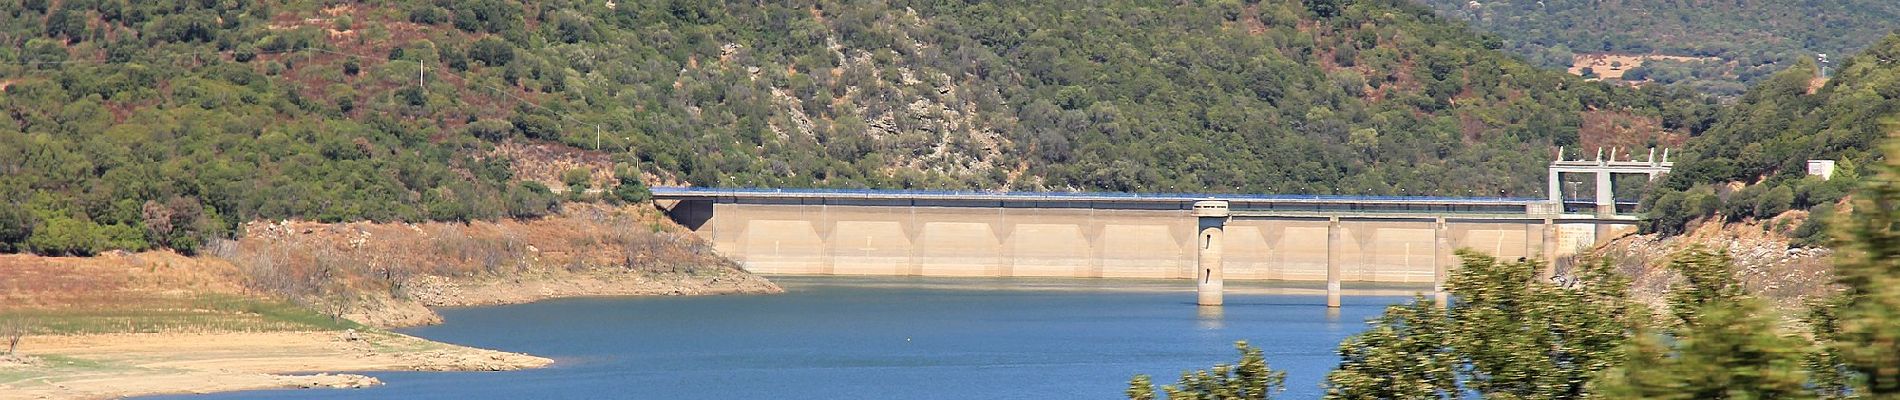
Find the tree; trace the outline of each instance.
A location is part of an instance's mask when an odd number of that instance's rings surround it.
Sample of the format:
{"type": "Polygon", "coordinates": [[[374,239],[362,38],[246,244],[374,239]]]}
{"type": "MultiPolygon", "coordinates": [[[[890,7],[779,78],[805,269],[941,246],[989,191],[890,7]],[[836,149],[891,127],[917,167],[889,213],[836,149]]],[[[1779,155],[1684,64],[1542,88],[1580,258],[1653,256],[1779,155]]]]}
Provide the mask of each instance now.
{"type": "MultiPolygon", "coordinates": [[[[1237,341],[1234,346],[1241,354],[1241,358],[1235,365],[1219,364],[1210,369],[1184,372],[1177,383],[1162,388],[1169,400],[1237,400],[1250,399],[1259,400],[1270,399],[1273,394],[1284,390],[1285,372],[1272,370],[1265,360],[1262,350],[1243,341],[1237,341]]],[[[1132,379],[1126,394],[1132,399],[1153,399],[1154,390],[1149,377],[1145,375],[1138,375],[1132,379]]]]}
{"type": "MultiPolygon", "coordinates": [[[[1865,183],[1857,197],[1852,218],[1847,218],[1844,244],[1836,269],[1839,283],[1846,288],[1838,307],[1839,331],[1830,345],[1841,352],[1847,368],[1855,372],[1865,383],[1866,396],[1874,398],[1900,398],[1900,156],[1900,145],[1889,144],[1887,156],[1877,175],[1865,183]]],[[[1886,129],[1895,130],[1894,124],[1886,129]]]]}
{"type": "Polygon", "coordinates": [[[1805,357],[1803,365],[1810,377],[1810,385],[1820,399],[1843,399],[1856,398],[1858,393],[1866,391],[1857,386],[1855,372],[1845,361],[1847,349],[1841,348],[1842,340],[1839,311],[1846,296],[1837,296],[1809,304],[1809,312],[1801,321],[1808,327],[1815,343],[1814,347],[1805,357]]]}
{"type": "Polygon", "coordinates": [[[1615,353],[1627,341],[1628,321],[1627,282],[1605,261],[1579,263],[1573,275],[1556,280],[1541,279],[1542,261],[1499,262],[1489,257],[1469,251],[1460,253],[1465,262],[1448,283],[1457,300],[1451,308],[1453,336],[1450,347],[1468,363],[1467,387],[1483,393],[1521,398],[1557,398],[1585,396],[1591,377],[1617,364],[1615,353]],[[1575,282],[1569,288],[1558,282],[1575,282]]]}
{"type": "Polygon", "coordinates": [[[550,140],[559,139],[561,134],[559,124],[553,119],[540,115],[527,114],[523,113],[515,116],[512,121],[516,129],[530,139],[550,140]]]}
{"type": "Polygon", "coordinates": [[[1409,304],[1389,306],[1383,314],[1372,322],[1370,328],[1343,341],[1337,350],[1342,360],[1338,368],[1328,374],[1325,383],[1327,399],[1405,399],[1438,398],[1461,392],[1457,382],[1458,359],[1444,344],[1450,340],[1448,324],[1452,322],[1445,312],[1425,297],[1419,297],[1409,304]]]}
{"type": "Polygon", "coordinates": [[[508,216],[518,218],[536,218],[547,215],[558,205],[558,198],[544,185],[539,182],[531,181],[525,181],[509,189],[504,207],[508,216]]]}
{"type": "Polygon", "coordinates": [[[1435,398],[1469,392],[1504,398],[1573,398],[1589,396],[1592,378],[1619,363],[1618,352],[1625,344],[1630,324],[1626,282],[1604,262],[1583,263],[1562,279],[1540,279],[1544,264],[1538,261],[1503,262],[1469,250],[1458,252],[1464,262],[1447,285],[1455,301],[1444,310],[1421,297],[1410,304],[1390,307],[1367,331],[1350,338],[1340,346],[1341,365],[1327,377],[1328,399],[1392,398],[1435,398]]]}
{"type": "Polygon", "coordinates": [[[1807,385],[1802,340],[1779,333],[1776,321],[1758,301],[1745,295],[1733,276],[1732,266],[1726,255],[1693,248],[1673,257],[1670,266],[1685,277],[1685,287],[1673,290],[1670,297],[1671,312],[1676,316],[1667,335],[1638,332],[1645,336],[1626,348],[1627,363],[1606,373],[1601,390],[1604,394],[1627,398],[1688,399],[1810,399],[1814,394],[1807,385]]]}
{"type": "Polygon", "coordinates": [[[10,357],[18,357],[17,348],[25,333],[25,325],[15,318],[8,318],[4,324],[0,324],[0,338],[4,338],[7,343],[7,348],[5,354],[10,357]]]}
{"type": "Polygon", "coordinates": [[[469,49],[468,56],[472,59],[480,61],[491,67],[504,66],[512,62],[515,56],[515,49],[513,45],[494,36],[489,36],[476,41],[469,49]]]}
{"type": "Polygon", "coordinates": [[[1702,311],[1714,304],[1730,304],[1738,302],[1746,297],[1746,292],[1731,270],[1732,261],[1726,253],[1713,252],[1702,246],[1694,246],[1670,258],[1668,268],[1682,275],[1684,287],[1674,288],[1667,295],[1672,314],[1676,317],[1671,327],[1687,327],[1695,325],[1702,311]]]}
{"type": "Polygon", "coordinates": [[[638,171],[631,170],[627,170],[622,174],[616,174],[616,178],[618,183],[612,190],[614,197],[620,201],[628,203],[639,203],[647,201],[652,198],[652,194],[650,190],[641,180],[638,171]]]}
{"type": "Polygon", "coordinates": [[[20,207],[14,206],[0,207],[0,252],[26,251],[25,244],[26,240],[31,236],[39,221],[33,215],[20,207]]]}
{"type": "Polygon", "coordinates": [[[1645,324],[1636,324],[1631,333],[1631,340],[1622,353],[1623,365],[1604,372],[1604,376],[1597,379],[1596,393],[1604,398],[1619,399],[1663,398],[1683,393],[1670,376],[1668,353],[1669,349],[1661,335],[1654,334],[1645,324]]]}
{"type": "Polygon", "coordinates": [[[99,226],[91,222],[62,217],[47,220],[46,224],[33,232],[32,236],[28,238],[27,245],[37,253],[51,255],[89,256],[99,252],[106,241],[99,226]]]}
{"type": "Polygon", "coordinates": [[[1131,400],[1155,400],[1155,389],[1149,376],[1145,375],[1138,375],[1131,379],[1129,388],[1125,391],[1125,395],[1131,400]]]}

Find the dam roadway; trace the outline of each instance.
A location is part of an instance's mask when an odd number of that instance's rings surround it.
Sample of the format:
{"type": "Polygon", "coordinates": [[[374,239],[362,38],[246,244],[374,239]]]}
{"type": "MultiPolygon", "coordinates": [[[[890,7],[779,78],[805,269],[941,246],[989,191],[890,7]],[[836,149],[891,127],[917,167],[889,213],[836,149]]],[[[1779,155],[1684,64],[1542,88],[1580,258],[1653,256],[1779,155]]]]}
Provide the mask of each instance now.
{"type": "Polygon", "coordinates": [[[1521,257],[1552,260],[1593,244],[1599,234],[1633,229],[1637,219],[1613,213],[1567,214],[1561,203],[1543,199],[1193,194],[1025,193],[858,190],[719,189],[654,187],[654,197],[670,217],[712,243],[716,250],[753,272],[775,274],[990,277],[1064,277],[1186,279],[1206,280],[1204,268],[1196,268],[1204,246],[1217,246],[1216,268],[1228,279],[1261,280],[1401,282],[1443,282],[1445,270],[1455,263],[1453,249],[1470,248],[1505,259],[1521,257]],[[1219,200],[1231,205],[1215,243],[1203,231],[1206,224],[1190,214],[1195,201],[1219,200]]]}

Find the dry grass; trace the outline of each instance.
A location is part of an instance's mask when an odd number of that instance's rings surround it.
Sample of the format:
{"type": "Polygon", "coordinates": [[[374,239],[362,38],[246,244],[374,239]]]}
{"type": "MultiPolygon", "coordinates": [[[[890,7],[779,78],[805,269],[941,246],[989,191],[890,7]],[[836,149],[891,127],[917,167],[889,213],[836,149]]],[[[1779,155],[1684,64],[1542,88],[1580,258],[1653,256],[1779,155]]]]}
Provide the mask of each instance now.
{"type": "Polygon", "coordinates": [[[187,297],[155,297],[117,304],[81,307],[68,307],[37,309],[19,309],[0,312],[0,318],[23,335],[129,333],[175,333],[337,330],[362,327],[347,320],[337,320],[285,301],[234,295],[207,294],[187,297]]]}
{"type": "Polygon", "coordinates": [[[1588,158],[1596,148],[1607,150],[1620,149],[1616,158],[1642,160],[1649,156],[1646,149],[1652,147],[1658,147],[1656,156],[1661,157],[1663,148],[1681,149],[1687,139],[1685,135],[1664,130],[1658,117],[1636,115],[1627,111],[1593,110],[1580,113],[1579,145],[1576,150],[1581,152],[1588,158]]]}
{"type": "Polygon", "coordinates": [[[167,252],[149,252],[135,255],[111,254],[94,257],[40,257],[24,255],[0,255],[0,270],[6,271],[0,282],[0,336],[24,335],[126,332],[184,332],[340,329],[355,325],[329,319],[276,298],[249,293],[237,283],[240,272],[230,263],[206,258],[191,258],[167,252]]]}
{"type": "MultiPolygon", "coordinates": [[[[400,309],[404,312],[423,312],[413,291],[425,279],[445,278],[473,281],[581,273],[610,273],[649,277],[664,274],[691,276],[737,273],[736,265],[716,255],[705,242],[663,220],[663,216],[647,206],[612,207],[588,204],[568,204],[562,213],[538,220],[459,223],[368,223],[327,224],[297,221],[249,223],[244,239],[215,246],[219,255],[238,266],[247,287],[286,298],[331,316],[372,315],[400,309]]],[[[395,325],[427,322],[410,319],[388,323],[395,325]]]]}
{"type": "Polygon", "coordinates": [[[1640,66],[1649,60],[1661,60],[1685,62],[1700,61],[1723,61],[1715,57],[1692,57],[1650,54],[1646,55],[1603,53],[1589,54],[1585,53],[1573,54],[1573,64],[1568,70],[1571,74],[1581,76],[1583,68],[1590,68],[1600,79],[1609,80],[1621,80],[1626,71],[1640,66]]]}
{"type": "Polygon", "coordinates": [[[187,257],[168,252],[72,257],[0,256],[0,327],[19,325],[25,334],[319,330],[357,327],[355,321],[377,326],[410,326],[440,321],[425,305],[457,302],[457,285],[482,288],[482,295],[513,302],[532,301],[553,292],[565,295],[614,294],[771,292],[776,286],[740,271],[735,264],[716,255],[706,243],[670,223],[650,207],[570,204],[562,214],[538,220],[416,224],[367,222],[336,224],[291,221],[250,223],[243,238],[209,243],[204,257],[187,257]]]}

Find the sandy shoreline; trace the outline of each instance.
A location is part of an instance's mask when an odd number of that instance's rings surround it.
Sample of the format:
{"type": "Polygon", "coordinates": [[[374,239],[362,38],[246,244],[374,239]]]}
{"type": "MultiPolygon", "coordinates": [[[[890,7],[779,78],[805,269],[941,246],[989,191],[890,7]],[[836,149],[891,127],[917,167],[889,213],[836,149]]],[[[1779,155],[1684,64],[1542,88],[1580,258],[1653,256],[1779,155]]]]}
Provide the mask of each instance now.
{"type": "Polygon", "coordinates": [[[25,337],[18,349],[28,362],[0,361],[0,399],[96,399],[159,394],[198,393],[287,388],[360,388],[381,384],[374,378],[355,374],[312,373],[308,371],[501,371],[536,368],[551,364],[553,360],[529,355],[457,346],[389,332],[358,333],[357,340],[348,340],[342,331],[304,332],[120,334],[25,337]]]}

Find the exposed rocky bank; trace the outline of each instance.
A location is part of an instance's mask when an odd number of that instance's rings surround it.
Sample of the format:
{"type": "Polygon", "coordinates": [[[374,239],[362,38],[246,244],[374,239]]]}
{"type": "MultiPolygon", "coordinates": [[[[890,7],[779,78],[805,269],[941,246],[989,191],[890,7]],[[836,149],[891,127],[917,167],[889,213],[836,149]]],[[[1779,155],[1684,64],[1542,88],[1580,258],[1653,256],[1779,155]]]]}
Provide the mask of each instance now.
{"type": "Polygon", "coordinates": [[[372,326],[401,327],[439,323],[441,318],[427,307],[517,304],[552,298],[592,296],[764,294],[783,292],[777,285],[740,269],[737,264],[714,253],[711,246],[663,217],[651,207],[568,204],[562,213],[542,219],[411,224],[362,222],[333,224],[296,221],[256,222],[247,226],[245,237],[216,250],[244,271],[248,286],[288,296],[323,311],[372,326]]]}

